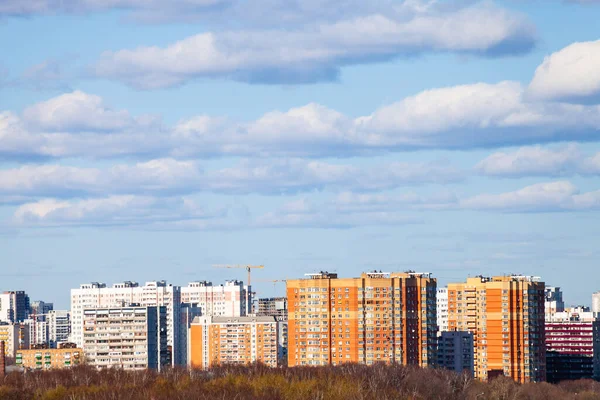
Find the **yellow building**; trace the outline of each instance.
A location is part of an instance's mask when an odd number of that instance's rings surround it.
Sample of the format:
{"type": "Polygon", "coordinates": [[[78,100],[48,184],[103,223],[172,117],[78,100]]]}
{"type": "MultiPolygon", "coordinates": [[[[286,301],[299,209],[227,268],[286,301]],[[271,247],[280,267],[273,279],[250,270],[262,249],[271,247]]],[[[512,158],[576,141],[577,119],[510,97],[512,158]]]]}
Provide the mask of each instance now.
{"type": "Polygon", "coordinates": [[[475,377],[483,380],[500,375],[509,376],[519,382],[544,381],[546,376],[545,364],[544,327],[544,283],[532,277],[518,276],[509,276],[483,277],[468,278],[465,283],[452,283],[448,285],[448,326],[450,331],[470,331],[474,336],[475,377]]]}
{"type": "Polygon", "coordinates": [[[64,348],[62,349],[43,349],[21,350],[17,351],[16,354],[15,364],[24,368],[37,369],[54,369],[69,368],[75,365],[78,365],[83,362],[83,350],[78,348],[64,348]]]}
{"type": "Polygon", "coordinates": [[[436,337],[436,280],[427,273],[385,273],[379,272],[363,273],[360,278],[338,278],[337,274],[324,272],[316,274],[307,274],[309,279],[287,280],[288,313],[288,366],[315,365],[334,365],[351,362],[363,363],[368,365],[378,362],[425,366],[430,365],[435,359],[436,337]]]}
{"type": "Polygon", "coordinates": [[[16,352],[20,347],[19,337],[20,331],[20,324],[4,323],[0,323],[0,341],[5,341],[5,353],[6,357],[14,358],[16,352]]]}
{"type": "Polygon", "coordinates": [[[188,360],[191,367],[206,369],[212,366],[222,364],[249,364],[255,362],[261,362],[272,367],[276,367],[278,362],[278,354],[281,350],[278,340],[279,334],[278,330],[280,325],[274,316],[221,317],[205,316],[195,318],[190,327],[188,360]]]}

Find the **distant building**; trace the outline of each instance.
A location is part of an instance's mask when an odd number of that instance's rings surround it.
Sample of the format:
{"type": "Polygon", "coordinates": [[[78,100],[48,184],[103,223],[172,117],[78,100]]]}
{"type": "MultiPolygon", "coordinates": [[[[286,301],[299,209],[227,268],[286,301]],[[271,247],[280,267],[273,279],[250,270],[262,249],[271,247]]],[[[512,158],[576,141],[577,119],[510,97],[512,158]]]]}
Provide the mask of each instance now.
{"type": "Polygon", "coordinates": [[[165,366],[170,365],[169,355],[167,347],[167,311],[165,306],[127,306],[124,307],[98,308],[94,309],[86,308],[83,312],[84,342],[83,349],[86,363],[99,369],[114,367],[132,370],[155,369],[159,370],[165,366]]]}
{"type": "Polygon", "coordinates": [[[565,308],[563,298],[562,292],[559,287],[545,287],[545,314],[548,314],[558,312],[563,312],[565,308]]]}
{"type": "Polygon", "coordinates": [[[196,317],[190,328],[190,350],[189,365],[194,368],[206,369],[213,365],[226,364],[248,364],[256,362],[260,362],[275,368],[278,364],[278,323],[273,316],[216,317],[208,316],[205,317],[196,317]]]}
{"type": "Polygon", "coordinates": [[[592,295],[592,312],[595,313],[600,314],[600,291],[596,292],[592,295]]]}
{"type": "Polygon", "coordinates": [[[42,301],[33,301],[30,305],[30,316],[38,316],[42,317],[46,316],[46,314],[53,310],[53,303],[49,303],[42,301]]]}
{"type": "Polygon", "coordinates": [[[438,339],[438,366],[460,373],[467,372],[471,377],[474,373],[474,348],[473,333],[461,331],[442,331],[438,339]]]}
{"type": "Polygon", "coordinates": [[[441,336],[441,332],[448,331],[448,288],[439,288],[436,295],[437,315],[437,320],[438,336],[441,336]]]}
{"type": "Polygon", "coordinates": [[[568,309],[563,312],[558,312],[546,315],[545,333],[546,341],[547,380],[552,383],[568,380],[588,378],[600,379],[600,320],[587,308],[579,307],[568,309]]]}
{"type": "Polygon", "coordinates": [[[144,286],[140,286],[137,282],[126,281],[121,283],[117,283],[110,287],[103,283],[82,284],[79,289],[71,289],[71,341],[82,347],[84,342],[83,331],[83,310],[87,308],[119,307],[137,303],[142,306],[165,306],[167,311],[167,334],[170,357],[172,365],[182,365],[182,361],[179,356],[185,349],[185,343],[180,343],[180,327],[178,323],[181,304],[181,290],[179,286],[174,286],[164,281],[156,281],[146,282],[144,286]]]}
{"type": "Polygon", "coordinates": [[[436,363],[436,280],[428,273],[405,272],[401,273],[369,272],[355,278],[340,278],[334,273],[322,272],[308,275],[308,279],[287,280],[288,316],[288,366],[299,366],[335,365],[343,363],[360,363],[369,365],[380,362],[422,366],[428,366],[436,363]]]}
{"type": "Polygon", "coordinates": [[[273,316],[282,321],[287,319],[287,297],[276,297],[274,298],[258,298],[258,309],[256,314],[260,316],[273,316]]]}
{"type": "Polygon", "coordinates": [[[468,331],[474,334],[474,357],[475,377],[481,380],[500,375],[511,376],[516,382],[537,382],[546,380],[546,367],[544,341],[544,311],[545,289],[544,284],[534,277],[514,276],[477,277],[469,278],[464,283],[448,283],[448,325],[450,331],[468,331]]]}
{"type": "Polygon", "coordinates": [[[9,358],[14,358],[17,350],[21,348],[19,337],[20,325],[18,324],[4,322],[0,322],[0,342],[5,342],[5,356],[9,358]]]}
{"type": "Polygon", "coordinates": [[[17,350],[16,355],[15,364],[21,367],[31,369],[63,369],[78,365],[83,362],[83,350],[78,348],[69,348],[65,349],[45,349],[17,350]]]}
{"type": "Polygon", "coordinates": [[[49,333],[47,320],[43,319],[38,317],[26,319],[22,324],[23,328],[27,330],[27,335],[29,339],[28,347],[36,345],[47,344],[49,343],[49,338],[48,333],[49,333]]]}
{"type": "Polygon", "coordinates": [[[71,330],[70,313],[65,310],[52,310],[47,315],[46,319],[48,326],[48,335],[49,347],[56,348],[62,343],[68,342],[71,330]]]}
{"type": "Polygon", "coordinates": [[[0,293],[0,321],[7,322],[20,322],[25,320],[29,317],[30,307],[30,303],[29,296],[23,291],[8,291],[6,292],[0,293]]]}
{"type": "MultiPolygon", "coordinates": [[[[213,285],[212,282],[202,281],[190,282],[188,285],[181,288],[181,299],[182,303],[195,304],[201,309],[202,316],[216,316],[237,317],[247,315],[246,293],[247,289],[244,285],[242,281],[232,280],[220,285],[213,285]]],[[[252,304],[252,298],[249,294],[249,304],[252,304]]]]}
{"type": "Polygon", "coordinates": [[[180,317],[179,321],[180,329],[179,331],[180,337],[179,341],[182,345],[178,347],[180,352],[179,357],[183,365],[188,365],[189,363],[188,357],[189,349],[188,350],[189,342],[189,336],[190,328],[192,323],[195,318],[201,316],[201,309],[197,305],[193,304],[182,303],[180,310],[180,317]]]}

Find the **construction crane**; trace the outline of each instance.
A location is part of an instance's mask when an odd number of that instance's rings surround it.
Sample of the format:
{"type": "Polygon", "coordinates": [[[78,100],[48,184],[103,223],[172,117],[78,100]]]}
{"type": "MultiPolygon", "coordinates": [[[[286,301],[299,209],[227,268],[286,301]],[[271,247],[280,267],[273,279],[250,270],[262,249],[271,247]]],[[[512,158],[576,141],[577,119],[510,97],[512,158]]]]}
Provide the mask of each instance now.
{"type": "Polygon", "coordinates": [[[251,269],[263,269],[265,265],[240,265],[218,264],[214,264],[213,267],[218,268],[242,268],[246,269],[248,275],[247,280],[246,301],[246,314],[249,314],[251,310],[251,306],[248,301],[250,301],[249,296],[251,281],[251,269]]]}
{"type": "Polygon", "coordinates": [[[257,280],[257,282],[272,282],[273,284],[274,290],[275,288],[277,283],[282,282],[287,282],[287,280],[285,279],[270,280],[266,280],[262,279],[264,280],[257,280]]]}

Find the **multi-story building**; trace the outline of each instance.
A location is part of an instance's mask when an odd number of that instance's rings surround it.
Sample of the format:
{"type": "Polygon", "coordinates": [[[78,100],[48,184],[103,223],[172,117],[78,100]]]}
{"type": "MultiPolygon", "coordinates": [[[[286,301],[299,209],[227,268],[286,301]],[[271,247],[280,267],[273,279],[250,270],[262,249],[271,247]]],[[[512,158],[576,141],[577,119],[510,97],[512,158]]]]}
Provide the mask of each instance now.
{"type": "Polygon", "coordinates": [[[194,304],[182,303],[180,310],[180,315],[179,323],[180,327],[179,334],[180,335],[179,342],[183,345],[179,346],[179,350],[180,354],[178,356],[181,362],[181,365],[188,365],[189,363],[188,357],[189,349],[188,350],[189,336],[190,328],[194,318],[201,316],[201,309],[194,304]]]}
{"type": "Polygon", "coordinates": [[[437,322],[438,336],[441,336],[442,332],[448,331],[448,288],[438,288],[436,296],[437,318],[437,322]]]}
{"type": "Polygon", "coordinates": [[[130,370],[155,369],[159,370],[165,366],[170,365],[170,361],[167,346],[167,311],[165,306],[127,306],[123,307],[97,308],[86,308],[83,312],[84,339],[83,348],[86,363],[98,368],[117,367],[130,370]]]}
{"type": "Polygon", "coordinates": [[[592,295],[592,312],[598,314],[600,314],[600,291],[596,292],[592,295]]]}
{"type": "Polygon", "coordinates": [[[14,358],[17,350],[21,348],[19,337],[20,325],[12,323],[4,322],[0,322],[0,342],[5,342],[5,356],[10,358],[14,358]]]}
{"type": "Polygon", "coordinates": [[[448,285],[448,323],[450,331],[468,331],[474,334],[475,377],[482,380],[501,375],[509,376],[519,382],[531,382],[544,381],[546,376],[544,337],[544,283],[533,277],[519,276],[478,277],[468,278],[466,283],[452,283],[448,285]]]}
{"type": "Polygon", "coordinates": [[[48,327],[48,343],[50,348],[57,348],[60,343],[65,343],[69,341],[70,331],[71,333],[70,315],[68,311],[64,310],[53,310],[48,313],[46,320],[48,327]]]}
{"type": "Polygon", "coordinates": [[[220,317],[204,316],[206,317],[196,317],[190,328],[190,367],[206,369],[212,366],[222,364],[247,364],[255,362],[260,362],[275,368],[278,364],[278,323],[273,316],[220,317]]]}
{"type": "Polygon", "coordinates": [[[397,363],[412,365],[427,366],[436,363],[436,280],[428,273],[384,273],[380,272],[364,273],[358,278],[340,278],[334,273],[321,272],[316,274],[307,274],[309,279],[287,280],[288,313],[288,365],[334,365],[351,362],[361,363],[369,365],[376,362],[397,363]]]}
{"type": "Polygon", "coordinates": [[[76,343],[79,347],[83,346],[83,310],[87,308],[115,307],[136,304],[143,306],[165,306],[167,310],[167,334],[171,363],[175,365],[184,365],[179,356],[182,352],[181,346],[186,345],[179,342],[181,328],[178,323],[181,305],[181,294],[180,287],[168,284],[164,281],[156,281],[148,282],[142,287],[136,282],[125,281],[127,282],[118,283],[109,288],[103,283],[82,284],[79,289],[71,289],[71,334],[70,341],[76,343]]]}
{"type": "Polygon", "coordinates": [[[545,287],[545,314],[547,314],[559,312],[563,312],[565,308],[563,299],[563,295],[560,287],[545,287]]]}
{"type": "Polygon", "coordinates": [[[256,314],[260,316],[274,316],[278,318],[278,320],[287,320],[287,297],[277,297],[273,298],[258,298],[258,308],[256,314]]]}
{"type": "Polygon", "coordinates": [[[473,377],[474,371],[474,350],[473,335],[471,332],[459,331],[442,331],[438,339],[438,346],[437,350],[438,358],[438,366],[447,369],[452,370],[458,373],[467,373],[473,377]]]}
{"type": "Polygon", "coordinates": [[[594,313],[589,311],[589,308],[578,307],[565,310],[567,311],[547,314],[545,328],[546,346],[547,380],[552,383],[564,380],[573,380],[586,378],[591,379],[600,379],[600,321],[594,313]]]}
{"type": "Polygon", "coordinates": [[[15,364],[18,366],[29,369],[63,369],[78,365],[83,362],[83,350],[78,348],[67,348],[63,349],[45,349],[17,350],[16,355],[15,364]]]}
{"type": "Polygon", "coordinates": [[[49,344],[49,335],[48,324],[46,320],[38,317],[26,319],[22,324],[24,329],[28,330],[27,334],[29,338],[29,345],[32,346],[45,344],[49,344]]]}
{"type": "MultiPolygon", "coordinates": [[[[212,282],[202,281],[190,282],[188,285],[181,288],[181,300],[183,303],[196,304],[201,310],[202,315],[207,316],[218,316],[235,317],[247,315],[246,293],[247,289],[241,281],[234,280],[228,281],[223,284],[214,286],[212,282]]],[[[248,292],[249,304],[252,304],[252,296],[248,292]]]]}
{"type": "Polygon", "coordinates": [[[0,294],[0,321],[9,322],[19,322],[23,321],[29,317],[30,307],[30,303],[29,296],[23,291],[7,291],[0,294]]]}
{"type": "Polygon", "coordinates": [[[53,310],[53,303],[43,302],[45,301],[33,301],[30,305],[30,316],[40,316],[42,317],[46,315],[51,311],[53,310]]]}

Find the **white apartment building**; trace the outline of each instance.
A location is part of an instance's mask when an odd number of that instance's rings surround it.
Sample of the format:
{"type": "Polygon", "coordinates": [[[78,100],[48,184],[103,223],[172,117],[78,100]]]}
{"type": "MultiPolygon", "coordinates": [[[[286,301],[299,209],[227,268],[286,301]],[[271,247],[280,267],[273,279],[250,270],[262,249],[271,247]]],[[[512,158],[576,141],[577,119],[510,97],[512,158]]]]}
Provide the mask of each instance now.
{"type": "MultiPolygon", "coordinates": [[[[186,286],[181,288],[181,300],[183,303],[196,304],[201,310],[202,316],[213,316],[236,317],[247,315],[246,294],[247,289],[241,281],[234,280],[232,281],[226,281],[224,284],[213,286],[212,282],[202,281],[191,282],[186,286]]],[[[249,293],[249,304],[252,305],[252,298],[249,293]]]]}
{"type": "Polygon", "coordinates": [[[42,318],[30,318],[23,321],[22,325],[28,332],[29,339],[29,343],[31,346],[36,345],[49,344],[49,333],[47,321],[42,318]]]}
{"type": "Polygon", "coordinates": [[[47,314],[46,319],[48,326],[48,336],[49,346],[52,348],[57,348],[59,343],[68,342],[71,330],[70,314],[69,311],[63,310],[52,310],[47,314]]]}
{"type": "Polygon", "coordinates": [[[78,347],[82,347],[84,342],[83,332],[84,309],[128,306],[134,304],[142,306],[165,306],[167,314],[167,341],[171,351],[171,365],[183,365],[180,355],[184,351],[180,347],[186,344],[180,342],[180,326],[178,322],[181,306],[181,292],[179,286],[174,286],[163,281],[156,281],[146,282],[144,286],[140,286],[137,282],[126,281],[121,283],[117,283],[110,287],[103,283],[96,282],[87,284],[82,284],[79,289],[71,289],[71,334],[70,341],[76,343],[78,347]]]}
{"type": "Polygon", "coordinates": [[[439,288],[437,291],[436,296],[437,316],[438,336],[441,336],[442,332],[448,331],[448,288],[439,288]]]}
{"type": "Polygon", "coordinates": [[[131,370],[159,369],[170,364],[167,345],[167,309],[163,306],[134,307],[119,307],[84,309],[82,313],[83,317],[83,349],[86,363],[99,369],[113,367],[131,370]]]}

